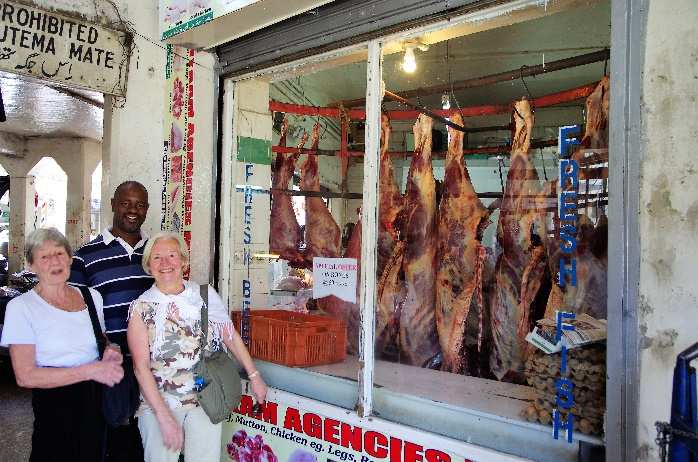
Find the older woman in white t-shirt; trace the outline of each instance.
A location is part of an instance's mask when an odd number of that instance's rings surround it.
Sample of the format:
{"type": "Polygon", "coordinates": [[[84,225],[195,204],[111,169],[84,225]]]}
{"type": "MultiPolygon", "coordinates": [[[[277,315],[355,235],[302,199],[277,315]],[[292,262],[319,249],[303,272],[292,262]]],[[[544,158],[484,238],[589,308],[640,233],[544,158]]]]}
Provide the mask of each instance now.
{"type": "MultiPolygon", "coordinates": [[[[139,428],[142,437],[146,462],[176,462],[183,448],[186,462],[219,462],[221,450],[221,423],[213,424],[197,402],[193,370],[200,358],[201,310],[203,304],[198,283],[183,280],[183,273],[188,264],[187,246],[179,234],[163,232],[150,238],[145,248],[142,262],[145,271],[154,277],[156,283],[131,304],[128,330],[128,345],[133,358],[135,374],[141,388],[142,402],[137,414],[139,428]]],[[[208,336],[206,350],[217,350],[224,347],[234,355],[249,376],[252,392],[260,403],[265,401],[267,388],[247,349],[232,323],[225,305],[214,289],[208,285],[208,336]]]]}
{"type": "MultiPolygon", "coordinates": [[[[102,460],[105,425],[101,413],[101,384],[112,386],[123,378],[121,353],[109,347],[100,361],[94,330],[86,304],[79,290],[67,284],[71,261],[71,248],[65,237],[55,228],[34,230],[27,238],[25,245],[25,256],[30,268],[38,277],[39,282],[32,290],[10,301],[7,308],[0,344],[9,346],[13,369],[19,386],[32,389],[32,403],[34,414],[34,428],[30,461],[61,461],[65,460],[91,462],[102,460]]],[[[102,299],[97,291],[90,289],[100,323],[104,329],[102,299]]]]}

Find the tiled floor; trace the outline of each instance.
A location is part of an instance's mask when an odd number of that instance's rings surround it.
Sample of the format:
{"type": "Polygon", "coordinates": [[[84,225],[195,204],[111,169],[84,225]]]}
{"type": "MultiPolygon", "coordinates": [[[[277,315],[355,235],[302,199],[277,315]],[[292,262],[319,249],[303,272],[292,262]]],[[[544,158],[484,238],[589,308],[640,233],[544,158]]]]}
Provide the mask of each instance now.
{"type": "Polygon", "coordinates": [[[9,368],[9,361],[7,357],[0,357],[0,462],[23,462],[28,460],[30,455],[33,417],[31,406],[31,394],[29,390],[18,388],[9,368]]]}

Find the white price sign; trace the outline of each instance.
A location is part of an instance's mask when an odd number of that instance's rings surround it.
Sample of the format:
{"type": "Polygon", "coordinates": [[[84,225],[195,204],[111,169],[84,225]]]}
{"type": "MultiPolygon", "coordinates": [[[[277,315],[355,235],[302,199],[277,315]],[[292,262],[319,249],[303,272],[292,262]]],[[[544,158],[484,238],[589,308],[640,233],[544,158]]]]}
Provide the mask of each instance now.
{"type": "Polygon", "coordinates": [[[358,264],[356,259],[350,258],[325,258],[315,257],[313,260],[313,297],[315,299],[333,295],[345,301],[352,303],[356,303],[356,293],[358,264]]]}

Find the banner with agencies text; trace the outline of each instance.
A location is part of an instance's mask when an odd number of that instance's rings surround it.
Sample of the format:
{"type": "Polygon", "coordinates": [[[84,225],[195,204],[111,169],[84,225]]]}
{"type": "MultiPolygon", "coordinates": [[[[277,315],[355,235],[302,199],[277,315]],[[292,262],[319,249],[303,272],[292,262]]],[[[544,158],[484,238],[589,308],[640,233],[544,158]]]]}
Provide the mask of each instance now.
{"type": "Polygon", "coordinates": [[[510,462],[525,460],[519,458],[454,440],[375,418],[362,419],[352,412],[303,398],[296,397],[286,402],[274,397],[293,396],[286,393],[274,392],[258,415],[253,412],[254,403],[251,396],[243,395],[239,406],[223,424],[221,462],[455,462],[510,462]]]}

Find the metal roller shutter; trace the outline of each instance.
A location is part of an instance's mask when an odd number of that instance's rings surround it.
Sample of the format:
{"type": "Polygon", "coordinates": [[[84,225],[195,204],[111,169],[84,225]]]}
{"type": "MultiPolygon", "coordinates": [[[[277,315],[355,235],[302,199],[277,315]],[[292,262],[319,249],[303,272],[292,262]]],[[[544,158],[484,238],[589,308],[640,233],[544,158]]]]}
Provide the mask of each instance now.
{"type": "Polygon", "coordinates": [[[218,46],[216,50],[222,67],[222,75],[226,77],[238,75],[350,45],[404,29],[438,21],[476,9],[504,2],[500,0],[339,0],[291,18],[228,43],[218,46]]]}

